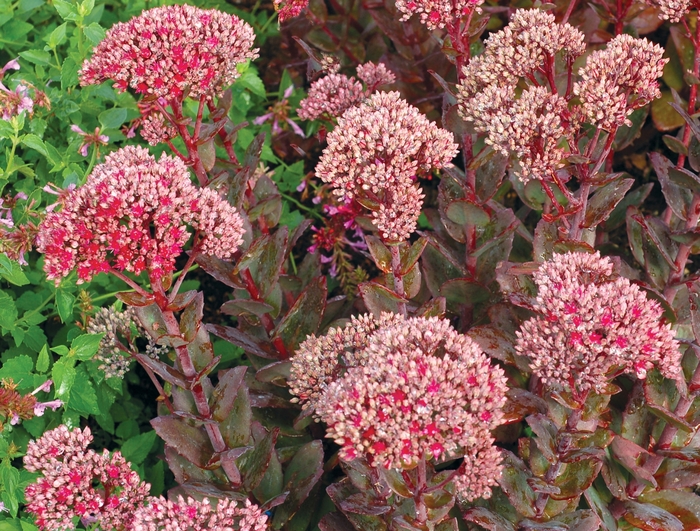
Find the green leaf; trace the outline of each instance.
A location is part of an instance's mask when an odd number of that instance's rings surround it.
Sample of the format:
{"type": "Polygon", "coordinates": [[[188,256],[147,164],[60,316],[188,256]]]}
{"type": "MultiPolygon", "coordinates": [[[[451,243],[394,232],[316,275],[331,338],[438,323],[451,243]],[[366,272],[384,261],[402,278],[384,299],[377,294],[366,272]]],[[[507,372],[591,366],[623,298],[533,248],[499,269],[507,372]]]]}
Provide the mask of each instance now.
{"type": "Polygon", "coordinates": [[[56,9],[59,15],[65,20],[76,20],[78,17],[75,7],[72,3],[65,0],[53,0],[52,4],[56,9]]]}
{"type": "Polygon", "coordinates": [[[67,407],[79,413],[83,416],[98,415],[100,412],[97,396],[95,390],[83,365],[81,365],[75,372],[77,377],[76,380],[77,385],[73,385],[70,393],[70,397],[67,403],[67,407]]]}
{"type": "Polygon", "coordinates": [[[75,381],[76,374],[76,370],[74,366],[74,360],[67,357],[57,360],[52,369],[52,377],[55,387],[55,397],[66,402],[69,400],[72,388],[75,381]]]}
{"type": "Polygon", "coordinates": [[[148,431],[150,432],[143,433],[131,438],[124,443],[121,448],[121,452],[124,458],[133,464],[139,464],[143,462],[152,448],[156,438],[156,431],[148,431]]]}
{"type": "Polygon", "coordinates": [[[33,378],[32,371],[34,364],[32,358],[26,355],[19,355],[5,361],[0,369],[0,380],[11,378],[14,382],[14,383],[19,385],[20,389],[33,389],[33,378]]]}
{"type": "Polygon", "coordinates": [[[377,317],[383,312],[399,313],[399,304],[406,301],[388,288],[375,282],[366,282],[359,285],[359,292],[367,308],[377,317]]]}
{"type": "Polygon", "coordinates": [[[83,28],[84,33],[88,40],[90,40],[93,44],[97,45],[104,39],[105,35],[105,29],[101,27],[98,23],[94,22],[83,28]]]}
{"type": "Polygon", "coordinates": [[[266,90],[263,82],[256,72],[251,68],[247,68],[236,81],[236,85],[246,88],[258,96],[265,98],[266,96],[266,90]]]}
{"type": "Polygon", "coordinates": [[[590,199],[587,207],[584,221],[582,225],[585,228],[595,227],[607,218],[634,183],[634,179],[618,179],[600,188],[590,199]]]}
{"type": "Polygon", "coordinates": [[[46,344],[42,348],[39,354],[36,364],[36,368],[37,372],[42,373],[46,372],[48,370],[50,363],[50,358],[46,344]]]}
{"type": "Polygon", "coordinates": [[[23,136],[21,141],[23,145],[29,148],[37,151],[43,155],[43,156],[47,156],[47,151],[43,141],[37,135],[29,133],[23,136]]]}
{"type": "Polygon", "coordinates": [[[44,333],[43,329],[36,325],[32,325],[26,330],[26,334],[24,340],[24,344],[28,347],[35,352],[39,352],[47,343],[47,338],[44,333]]]}
{"type": "Polygon", "coordinates": [[[36,50],[26,50],[19,53],[20,57],[35,64],[40,65],[48,65],[51,57],[49,53],[43,50],[34,49],[36,50]]]}
{"type": "Polygon", "coordinates": [[[18,470],[12,467],[9,460],[3,460],[0,466],[0,484],[4,485],[1,495],[2,500],[12,516],[16,517],[19,506],[19,502],[17,494],[20,476],[18,470]]]}
{"type": "Polygon", "coordinates": [[[126,119],[127,115],[127,110],[123,108],[113,108],[104,111],[99,114],[98,119],[104,130],[105,129],[116,129],[122,125],[126,119]]]}
{"type": "Polygon", "coordinates": [[[66,33],[67,23],[63,23],[55,28],[48,37],[44,39],[49,47],[53,49],[64,43],[66,39],[66,33]]]}
{"type": "Polygon", "coordinates": [[[77,64],[72,58],[69,57],[64,60],[61,70],[61,88],[64,90],[70,87],[77,85],[79,82],[79,78],[78,74],[79,70],[79,66],[77,64]]]}
{"type": "Polygon", "coordinates": [[[73,315],[73,309],[76,298],[73,294],[61,289],[58,289],[55,294],[56,304],[60,319],[64,324],[71,322],[73,315]]]}
{"type": "Polygon", "coordinates": [[[23,286],[30,283],[28,279],[18,263],[11,260],[6,255],[2,254],[0,257],[0,275],[7,281],[18,286],[23,286]]]}
{"type": "Polygon", "coordinates": [[[4,291],[0,291],[0,327],[11,330],[15,327],[15,322],[17,319],[17,310],[13,298],[4,291]]]}
{"type": "Polygon", "coordinates": [[[71,351],[76,358],[83,361],[91,359],[98,350],[100,342],[104,336],[104,332],[99,334],[86,334],[76,337],[71,344],[71,351]]]}

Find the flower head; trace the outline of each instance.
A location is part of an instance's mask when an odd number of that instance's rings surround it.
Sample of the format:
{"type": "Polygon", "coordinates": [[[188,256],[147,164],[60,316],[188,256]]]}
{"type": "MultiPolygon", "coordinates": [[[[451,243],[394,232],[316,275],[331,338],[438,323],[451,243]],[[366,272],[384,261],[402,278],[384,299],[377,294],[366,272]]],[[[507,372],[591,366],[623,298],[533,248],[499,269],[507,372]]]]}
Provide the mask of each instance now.
{"type": "Polygon", "coordinates": [[[309,0],[273,0],[274,7],[278,14],[278,19],[280,23],[285,22],[285,21],[296,17],[307,7],[309,0]]]}
{"type": "Polygon", "coordinates": [[[621,373],[635,374],[639,378],[645,378],[647,371],[656,365],[664,376],[675,379],[681,374],[679,349],[670,325],[663,323],[663,310],[658,302],[648,299],[644,293],[627,279],[613,275],[613,265],[610,259],[599,254],[568,253],[556,255],[541,266],[534,276],[538,289],[536,309],[541,315],[525,322],[518,333],[517,351],[530,358],[532,370],[548,385],[567,389],[579,395],[590,389],[603,389],[612,378],[621,373]]]}
{"type": "Polygon", "coordinates": [[[403,13],[402,20],[408,20],[413,14],[419,14],[422,23],[432,30],[443,28],[448,24],[454,23],[475,10],[479,10],[479,6],[483,3],[483,0],[459,0],[455,1],[441,0],[397,0],[396,5],[397,9],[403,13]]]}
{"type": "Polygon", "coordinates": [[[198,189],[190,181],[188,170],[181,160],[164,155],[157,161],[143,148],[130,146],[109,155],[103,164],[96,166],[85,185],[68,194],[63,200],[63,210],[49,213],[40,226],[38,249],[45,254],[45,270],[49,279],[60,279],[77,267],[79,281],[89,280],[94,275],[111,269],[136,273],[146,270],[156,279],[173,270],[175,260],[190,237],[186,225],[193,227],[198,235],[194,245],[195,251],[225,259],[232,255],[242,240],[243,227],[242,220],[235,209],[210,189],[198,189]]]}
{"type": "Polygon", "coordinates": [[[184,530],[192,529],[216,531],[264,531],[268,529],[267,522],[267,515],[263,513],[259,507],[248,500],[242,505],[231,499],[220,499],[214,507],[206,497],[203,501],[198,501],[188,497],[186,501],[181,495],[175,502],[159,497],[148,497],[148,505],[139,507],[134,513],[134,521],[130,529],[137,531],[184,530]]]}
{"type": "Polygon", "coordinates": [[[291,384],[292,391],[315,403],[316,413],[328,426],[327,435],[341,445],[340,457],[346,461],[365,455],[373,465],[397,468],[411,467],[420,459],[440,461],[470,455],[473,468],[465,474],[476,475],[487,470],[491,474],[480,483],[464,478],[460,495],[468,499],[488,496],[500,473],[500,457],[492,449],[493,439],[489,431],[501,422],[506,389],[504,374],[500,368],[492,366],[488,358],[471,339],[456,332],[447,321],[434,318],[406,318],[400,315],[382,315],[379,321],[366,317],[343,330],[332,329],[325,338],[309,338],[297,354],[303,367],[318,353],[317,390],[308,392],[309,380],[300,386],[298,379],[291,384]]]}
{"type": "Polygon", "coordinates": [[[237,65],[257,56],[257,49],[252,49],[254,38],[253,28],[238,17],[215,10],[206,10],[188,5],[173,5],[150,9],[125,23],[118,23],[108,30],[104,40],[96,47],[92,58],[85,62],[80,72],[82,85],[98,84],[108,79],[114,80],[117,88],[123,91],[129,87],[144,95],[169,98],[178,97],[186,92],[193,98],[217,96],[239,76],[237,65]]]}
{"type": "Polygon", "coordinates": [[[92,438],[89,428],[70,431],[63,425],[45,433],[37,440],[29,443],[24,460],[25,468],[31,472],[38,472],[42,475],[36,482],[26,487],[27,511],[35,515],[38,528],[46,531],[73,529],[73,518],[80,517],[84,522],[98,523],[100,528],[106,530],[130,528],[136,507],[141,506],[151,486],[142,482],[118,451],[111,455],[106,449],[100,454],[87,448],[92,438]]]}
{"type": "Polygon", "coordinates": [[[628,117],[634,110],[642,107],[661,96],[657,79],[663,74],[664,65],[669,61],[663,55],[663,48],[645,39],[639,39],[624,34],[616,37],[608,43],[606,49],[594,52],[589,55],[585,66],[578,71],[581,80],[574,85],[574,93],[579,96],[585,114],[589,122],[609,131],[614,131],[619,125],[630,124],[628,117]]]}
{"type": "Polygon", "coordinates": [[[675,23],[678,22],[698,3],[692,0],[645,0],[645,3],[658,8],[662,19],[675,23]]]}
{"type": "Polygon", "coordinates": [[[386,67],[384,63],[375,64],[371,62],[368,62],[357,67],[357,77],[363,81],[367,87],[368,93],[372,93],[380,86],[394,83],[396,80],[394,73],[386,67]]]}
{"type": "Polygon", "coordinates": [[[340,116],[348,109],[361,102],[366,96],[361,83],[342,74],[332,73],[313,82],[305,99],[301,101],[297,113],[299,117],[305,120],[314,120],[321,117],[336,118],[340,116]]]}
{"type": "MultiPolygon", "coordinates": [[[[395,210],[401,205],[411,205],[419,210],[422,203],[414,189],[414,179],[418,176],[426,175],[434,168],[441,168],[450,164],[452,159],[457,153],[457,147],[452,134],[430,122],[414,107],[401,98],[398,92],[373,94],[361,104],[346,111],[338,121],[338,125],[327,137],[328,143],[316,168],[316,175],[334,188],[341,201],[349,199],[366,199],[377,205],[376,210],[383,204],[386,209],[395,210]]],[[[383,232],[400,234],[405,237],[405,227],[411,225],[402,220],[395,230],[385,225],[383,232]]],[[[386,215],[378,214],[383,219],[388,219],[386,215]]]]}

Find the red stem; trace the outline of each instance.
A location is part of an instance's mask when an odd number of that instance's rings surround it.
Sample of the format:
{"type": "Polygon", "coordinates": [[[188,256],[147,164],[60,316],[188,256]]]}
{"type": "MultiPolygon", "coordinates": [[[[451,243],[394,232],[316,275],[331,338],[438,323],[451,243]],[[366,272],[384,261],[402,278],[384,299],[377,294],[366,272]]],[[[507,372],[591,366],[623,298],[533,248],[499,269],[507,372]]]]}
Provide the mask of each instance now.
{"type": "MultiPolygon", "coordinates": [[[[697,78],[700,74],[700,24],[696,24],[696,33],[694,37],[691,34],[691,39],[694,49],[694,54],[693,75],[697,78]]],[[[692,116],[695,112],[698,85],[694,84],[690,86],[690,90],[688,102],[688,114],[692,116]]],[[[682,142],[685,147],[688,148],[690,141],[690,137],[691,131],[689,126],[685,125],[683,133],[682,142]]],[[[680,168],[684,166],[686,157],[682,152],[679,156],[676,166],[680,168]]]]}
{"type": "MultiPolygon", "coordinates": [[[[246,285],[246,289],[253,300],[260,302],[264,302],[248,268],[240,273],[246,285]]],[[[269,337],[274,333],[275,325],[269,314],[265,313],[259,318],[269,337]]],[[[280,355],[282,359],[287,359],[290,355],[281,338],[273,338],[272,343],[280,355]]]]}
{"type": "MultiPolygon", "coordinates": [[[[390,245],[389,247],[392,258],[392,271],[394,279],[394,291],[401,299],[405,298],[405,294],[403,280],[403,275],[401,271],[400,245],[390,245]]],[[[407,315],[406,302],[399,302],[398,308],[400,313],[405,316],[407,315]]]]}

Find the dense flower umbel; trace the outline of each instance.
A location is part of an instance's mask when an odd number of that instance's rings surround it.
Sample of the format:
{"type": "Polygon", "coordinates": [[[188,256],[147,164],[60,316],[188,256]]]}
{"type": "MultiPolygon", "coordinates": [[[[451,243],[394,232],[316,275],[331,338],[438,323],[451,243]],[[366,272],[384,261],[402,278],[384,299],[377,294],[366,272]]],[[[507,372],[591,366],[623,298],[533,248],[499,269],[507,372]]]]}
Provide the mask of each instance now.
{"type": "Polygon", "coordinates": [[[299,398],[292,398],[293,402],[302,402],[303,409],[313,409],[330,382],[339,378],[347,368],[364,364],[366,360],[364,349],[367,345],[370,337],[378,328],[400,322],[400,316],[384,312],[378,319],[370,314],[355,316],[344,327],[330,328],[323,336],[317,337],[313,334],[300,344],[296,354],[292,360],[291,373],[289,381],[290,392],[299,398]]]}
{"type": "Polygon", "coordinates": [[[62,530],[74,529],[72,519],[77,516],[85,523],[97,523],[100,529],[129,529],[136,509],[141,506],[148,493],[150,486],[142,481],[118,451],[111,455],[105,449],[101,455],[87,448],[92,439],[89,428],[70,431],[64,425],[47,432],[39,439],[29,443],[24,460],[25,468],[31,472],[40,472],[43,476],[26,488],[27,511],[35,515],[37,527],[42,530],[62,530]]]}
{"type": "Polygon", "coordinates": [[[602,390],[613,377],[621,373],[635,374],[639,378],[645,378],[647,371],[656,365],[665,377],[677,379],[681,374],[680,361],[681,355],[671,327],[662,321],[663,310],[658,302],[648,299],[644,293],[627,279],[613,275],[613,265],[610,259],[598,254],[569,253],[557,255],[540,266],[534,277],[538,290],[536,310],[543,315],[533,318],[524,323],[518,334],[517,351],[530,358],[532,370],[547,384],[582,394],[589,389],[602,390]]]}
{"type": "Polygon", "coordinates": [[[639,39],[623,34],[616,37],[608,43],[606,49],[593,52],[588,56],[585,67],[581,68],[579,72],[581,80],[574,85],[574,93],[579,96],[585,114],[589,122],[609,131],[624,124],[630,124],[628,117],[634,110],[644,106],[661,95],[657,80],[663,73],[663,68],[669,59],[663,58],[664,48],[645,39],[639,39]]]}
{"type": "Polygon", "coordinates": [[[118,23],[108,30],[105,39],[96,47],[92,58],[85,62],[80,72],[82,85],[97,84],[111,78],[119,90],[125,90],[129,87],[144,95],[169,98],[178,97],[186,91],[191,98],[218,95],[239,76],[236,65],[257,57],[257,50],[252,48],[255,36],[252,27],[235,16],[215,10],[204,10],[188,5],[174,5],[151,9],[125,23],[118,23]]]}
{"type": "Polygon", "coordinates": [[[549,82],[555,78],[554,68],[556,55],[561,55],[570,62],[585,51],[584,34],[568,24],[556,24],[553,14],[536,9],[521,10],[515,13],[509,25],[501,31],[493,34],[487,39],[484,53],[471,61],[463,70],[464,78],[458,89],[459,111],[466,120],[474,122],[476,130],[487,135],[486,142],[506,155],[514,154],[519,164],[516,173],[524,183],[532,179],[548,180],[559,167],[566,154],[563,146],[570,142],[577,127],[576,112],[569,109],[566,99],[558,95],[549,82]],[[516,86],[521,79],[525,79],[526,88],[516,99],[516,86]]]}
{"type": "Polygon", "coordinates": [[[698,0],[645,0],[646,4],[654,6],[658,8],[660,12],[661,18],[674,23],[679,22],[688,12],[691,9],[698,6],[698,0]]]}
{"type": "Polygon", "coordinates": [[[449,24],[453,24],[472,11],[478,8],[483,2],[482,0],[396,0],[396,8],[403,13],[402,20],[408,20],[412,15],[416,14],[420,15],[421,21],[424,24],[431,30],[444,27],[449,24]]]}
{"type": "Polygon", "coordinates": [[[231,499],[219,500],[216,506],[212,506],[208,498],[200,502],[188,497],[186,501],[179,495],[176,502],[167,500],[162,497],[148,497],[148,506],[141,506],[136,510],[132,527],[133,531],[262,531],[268,530],[267,517],[257,505],[253,504],[248,500],[242,505],[231,499]]]}
{"type": "Polygon", "coordinates": [[[315,374],[322,392],[309,391],[312,377],[304,376],[305,382],[300,386],[298,381],[291,383],[292,391],[315,404],[316,412],[328,426],[327,435],[341,445],[340,457],[346,461],[365,455],[373,465],[397,468],[414,465],[420,458],[443,460],[469,455],[471,468],[464,471],[459,482],[461,496],[467,499],[488,496],[500,473],[500,456],[492,447],[493,439],[489,431],[501,423],[506,388],[503,370],[490,364],[489,359],[469,337],[457,333],[446,320],[435,318],[406,318],[400,315],[383,315],[378,322],[371,318],[357,319],[345,330],[332,329],[326,338],[311,338],[304,343],[297,355],[299,366],[292,376],[300,377],[299,367],[309,367],[315,374]],[[311,358],[318,353],[320,362],[311,358]],[[304,386],[307,391],[298,392],[304,386]]]}
{"type": "Polygon", "coordinates": [[[64,197],[62,211],[49,213],[40,226],[38,249],[46,255],[44,268],[49,279],[59,280],[77,267],[79,282],[88,280],[98,273],[112,269],[137,273],[147,269],[153,277],[158,278],[174,269],[174,261],[189,238],[187,224],[200,232],[194,248],[199,252],[227,260],[242,241],[242,220],[236,210],[210,189],[198,189],[190,181],[188,170],[181,160],[164,155],[157,161],[143,148],[130,146],[109,155],[103,163],[95,168],[85,184],[64,197]]]}
{"type": "Polygon", "coordinates": [[[314,120],[321,117],[336,118],[342,115],[346,110],[362,101],[365,97],[365,93],[361,83],[342,74],[332,73],[313,82],[309,89],[307,97],[301,101],[297,113],[299,117],[305,120],[314,120]]]}
{"type": "Polygon", "coordinates": [[[406,198],[419,198],[414,189],[414,177],[428,174],[432,169],[447,166],[457,153],[457,146],[451,133],[438,127],[400,97],[398,92],[374,93],[361,104],[348,110],[338,121],[338,125],[327,137],[328,143],[316,168],[316,175],[335,188],[334,192],[341,200],[354,199],[366,199],[376,204],[375,212],[383,204],[386,209],[397,211],[400,215],[394,227],[383,227],[382,234],[383,238],[400,241],[407,238],[414,229],[423,200],[410,201],[406,198]],[[402,205],[403,210],[398,210],[398,205],[402,205]]]}

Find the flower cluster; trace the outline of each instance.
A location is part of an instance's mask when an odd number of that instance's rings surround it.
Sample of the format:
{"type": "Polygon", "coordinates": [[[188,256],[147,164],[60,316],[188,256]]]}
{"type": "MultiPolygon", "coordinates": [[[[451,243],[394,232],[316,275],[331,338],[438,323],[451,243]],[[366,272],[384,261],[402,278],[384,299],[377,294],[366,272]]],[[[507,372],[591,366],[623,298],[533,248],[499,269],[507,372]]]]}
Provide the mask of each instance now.
{"type": "Polygon", "coordinates": [[[624,34],[616,37],[608,43],[606,49],[591,53],[588,57],[585,66],[579,70],[580,81],[574,85],[574,93],[579,96],[584,113],[589,122],[611,132],[623,124],[630,124],[628,117],[634,110],[642,107],[661,96],[657,79],[663,74],[663,68],[669,59],[663,57],[664,51],[662,47],[645,39],[638,39],[624,34]]]}
{"type": "Polygon", "coordinates": [[[360,103],[366,96],[362,84],[358,81],[342,74],[332,73],[313,82],[305,99],[301,101],[297,113],[299,117],[305,120],[314,120],[322,117],[327,118],[336,118],[340,116],[348,109],[360,103]]]}
{"type": "Polygon", "coordinates": [[[143,148],[130,146],[109,155],[103,164],[96,166],[84,185],[65,196],[61,212],[51,212],[41,224],[38,240],[38,250],[45,254],[45,270],[49,279],[60,279],[77,267],[79,281],[89,280],[95,274],[113,269],[138,274],[146,269],[156,279],[174,270],[174,261],[190,237],[185,225],[191,225],[199,235],[194,244],[196,251],[224,259],[229,258],[240,244],[243,231],[242,219],[235,209],[210,189],[198,189],[190,181],[188,170],[181,160],[164,155],[157,161],[143,148]]]}
{"type": "Polygon", "coordinates": [[[44,433],[40,439],[29,443],[24,460],[25,467],[28,471],[41,473],[43,477],[26,487],[27,511],[36,516],[35,522],[39,529],[48,531],[74,529],[73,518],[78,517],[88,524],[97,523],[100,529],[108,530],[130,528],[136,508],[142,504],[148,493],[150,486],[142,481],[118,451],[111,455],[106,449],[100,454],[87,448],[92,438],[89,428],[70,430],[64,425],[44,433]]]}
{"type": "Polygon", "coordinates": [[[645,3],[658,8],[660,12],[661,18],[674,23],[678,22],[688,13],[690,9],[697,5],[697,0],[645,0],[645,3]]]}
{"type": "Polygon", "coordinates": [[[26,111],[31,115],[34,111],[34,104],[48,108],[50,107],[50,103],[45,93],[37,89],[32,85],[24,81],[17,83],[14,89],[10,89],[1,81],[8,70],[20,70],[19,62],[15,59],[7,63],[0,71],[0,115],[4,121],[8,121],[14,116],[26,111]],[[34,94],[32,99],[32,90],[34,94]]]}
{"type": "Polygon", "coordinates": [[[566,154],[562,145],[571,143],[578,125],[575,113],[570,112],[566,99],[558,95],[550,82],[555,76],[555,58],[560,52],[569,63],[585,51],[584,34],[568,24],[556,24],[553,14],[536,9],[528,10],[521,9],[515,13],[509,25],[501,31],[493,34],[487,39],[484,54],[473,59],[463,70],[464,78],[458,89],[459,111],[465,119],[473,122],[477,130],[487,135],[486,142],[506,155],[514,154],[519,163],[516,173],[524,183],[532,179],[548,180],[559,167],[566,154]],[[538,83],[523,90],[520,97],[516,99],[516,86],[521,77],[538,83]]]}
{"type": "Polygon", "coordinates": [[[590,389],[602,390],[614,376],[623,373],[631,373],[642,379],[655,364],[664,376],[676,379],[681,375],[680,352],[671,327],[663,322],[663,310],[658,302],[648,299],[644,293],[626,278],[613,276],[613,261],[599,254],[568,253],[558,255],[541,265],[534,278],[539,290],[535,309],[542,315],[526,321],[518,333],[517,350],[530,359],[532,370],[548,385],[567,389],[580,396],[590,389]]]}
{"type": "Polygon", "coordinates": [[[135,512],[133,524],[130,528],[134,531],[184,531],[188,530],[197,531],[264,531],[268,529],[267,522],[267,517],[258,506],[253,504],[248,500],[240,507],[236,501],[229,499],[221,499],[214,508],[206,497],[203,501],[198,501],[191,498],[183,499],[180,495],[175,503],[162,497],[148,497],[148,505],[140,506],[135,512]]]}
{"type": "Polygon", "coordinates": [[[478,9],[484,0],[459,0],[455,1],[441,0],[396,0],[396,8],[403,13],[402,20],[407,20],[415,14],[419,15],[422,23],[426,25],[431,31],[439,28],[443,28],[447,25],[455,24],[463,17],[478,9]]]}
{"type": "Polygon", "coordinates": [[[98,84],[108,79],[114,80],[117,88],[123,91],[130,87],[138,93],[153,97],[176,98],[186,94],[193,98],[217,96],[239,76],[237,65],[257,56],[257,49],[252,49],[255,36],[252,27],[235,16],[215,10],[205,10],[188,5],[171,5],[148,10],[127,22],[114,25],[96,48],[91,59],[87,60],[80,71],[82,85],[98,84]]]}
{"type": "Polygon", "coordinates": [[[97,367],[104,372],[106,378],[123,378],[128,371],[132,361],[128,351],[136,352],[137,348],[135,344],[136,337],[144,337],[148,343],[146,347],[146,354],[156,360],[168,347],[157,345],[147,333],[139,326],[139,322],[136,318],[132,307],[120,312],[110,307],[108,308],[100,308],[95,315],[90,318],[86,331],[91,334],[104,334],[97,353],[94,359],[102,363],[97,367]]]}
{"type": "Polygon", "coordinates": [[[399,241],[406,239],[415,228],[422,205],[422,194],[416,189],[415,178],[428,173],[434,168],[441,168],[449,164],[458,151],[452,134],[430,122],[414,107],[401,98],[398,92],[374,93],[360,105],[350,108],[338,121],[338,125],[327,137],[328,143],[316,168],[316,175],[335,189],[334,193],[343,201],[352,199],[365,200],[364,205],[374,204],[375,218],[388,221],[380,229],[381,236],[386,240],[399,241]],[[380,205],[396,214],[395,219],[380,211],[380,205]]]}
{"type": "Polygon", "coordinates": [[[307,339],[293,360],[291,391],[305,401],[310,401],[319,417],[328,425],[327,435],[341,445],[340,457],[348,461],[365,455],[372,465],[397,468],[410,467],[423,458],[439,460],[469,456],[471,467],[463,472],[458,482],[460,496],[469,500],[490,495],[490,490],[500,475],[500,458],[489,431],[501,423],[506,387],[503,369],[492,366],[489,359],[469,337],[457,333],[446,320],[419,317],[407,318],[400,315],[383,315],[379,320],[368,317],[356,319],[346,329],[331,329],[327,336],[307,339]]]}
{"type": "Polygon", "coordinates": [[[359,104],[367,97],[381,86],[394,83],[396,79],[394,74],[382,63],[376,64],[369,62],[357,67],[357,77],[365,83],[366,89],[355,79],[334,71],[312,83],[306,98],[300,102],[298,113],[299,117],[306,120],[314,120],[320,118],[333,119],[337,118],[350,108],[359,104]]]}
{"type": "Polygon", "coordinates": [[[11,426],[18,424],[23,420],[27,420],[37,416],[42,416],[47,408],[55,410],[64,405],[61,400],[56,400],[45,402],[41,402],[36,399],[35,395],[40,392],[49,392],[54,381],[48,380],[33,391],[27,395],[21,395],[17,390],[17,386],[12,379],[3,379],[0,383],[0,432],[2,431],[4,422],[9,418],[11,426]]]}

